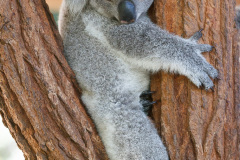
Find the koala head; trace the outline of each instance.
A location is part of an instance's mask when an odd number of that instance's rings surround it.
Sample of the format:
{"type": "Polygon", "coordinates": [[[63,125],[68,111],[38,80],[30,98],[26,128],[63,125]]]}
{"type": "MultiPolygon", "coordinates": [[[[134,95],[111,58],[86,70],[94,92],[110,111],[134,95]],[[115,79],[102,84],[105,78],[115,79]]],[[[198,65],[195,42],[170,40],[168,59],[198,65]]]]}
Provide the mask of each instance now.
{"type": "Polygon", "coordinates": [[[141,14],[147,12],[147,11],[153,2],[153,0],[65,0],[76,14],[76,12],[81,12],[81,11],[85,6],[86,5],[90,5],[98,12],[104,16],[111,18],[117,19],[120,23],[124,23],[126,24],[131,23],[137,20],[141,14]]]}
{"type": "Polygon", "coordinates": [[[90,5],[96,9],[99,13],[105,16],[110,18],[114,18],[118,20],[119,22],[124,23],[131,23],[137,20],[139,16],[143,13],[147,12],[147,11],[152,3],[153,3],[153,0],[88,0],[90,1],[90,5]]]}

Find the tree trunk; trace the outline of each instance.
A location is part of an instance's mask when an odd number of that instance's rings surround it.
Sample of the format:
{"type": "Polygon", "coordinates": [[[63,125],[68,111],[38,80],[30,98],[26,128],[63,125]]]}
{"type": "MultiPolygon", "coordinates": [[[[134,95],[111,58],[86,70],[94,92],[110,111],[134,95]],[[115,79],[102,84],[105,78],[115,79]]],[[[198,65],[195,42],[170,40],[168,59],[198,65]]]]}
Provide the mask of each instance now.
{"type": "MultiPolygon", "coordinates": [[[[19,147],[23,150],[26,159],[82,159],[86,160],[97,159],[103,160],[107,159],[103,146],[90,119],[87,115],[79,100],[80,92],[73,73],[62,54],[62,42],[53,19],[44,0],[10,0],[0,0],[0,113],[4,122],[17,142],[19,147]]],[[[152,90],[158,91],[153,97],[161,102],[154,106],[152,114],[157,127],[165,142],[172,160],[184,159],[197,159],[201,160],[210,159],[238,159],[240,155],[240,107],[239,50],[238,35],[234,22],[234,0],[205,0],[201,1],[187,0],[182,1],[170,0],[155,0],[155,4],[151,11],[155,22],[169,31],[184,37],[187,37],[204,27],[202,42],[215,45],[215,50],[210,53],[205,53],[206,59],[219,70],[221,80],[215,80],[215,92],[205,91],[197,88],[183,76],[175,76],[164,73],[160,73],[152,77],[152,90]]]]}
{"type": "Polygon", "coordinates": [[[34,160],[35,159],[58,159],[62,160],[73,159],[87,159],[91,160],[100,159],[102,160],[107,159],[103,146],[94,128],[93,124],[87,115],[79,100],[80,91],[74,78],[74,74],[68,65],[62,53],[63,51],[62,41],[53,18],[49,11],[48,7],[44,0],[1,0],[0,3],[0,112],[4,123],[9,129],[19,147],[23,152],[26,159],[34,160]]]}
{"type": "Polygon", "coordinates": [[[236,4],[239,5],[240,5],[240,0],[236,0],[236,4]]]}
{"type": "Polygon", "coordinates": [[[184,76],[173,75],[167,74],[162,72],[152,77],[152,90],[157,92],[154,96],[154,100],[161,100],[153,109],[153,118],[165,142],[172,160],[191,160],[195,159],[202,160],[214,160],[218,159],[231,160],[237,160],[240,156],[240,84],[239,48],[240,46],[239,38],[239,34],[235,27],[234,16],[235,0],[186,0],[182,1],[170,0],[155,0],[153,16],[157,24],[169,31],[184,37],[189,37],[195,32],[203,28],[203,37],[200,43],[212,44],[215,48],[211,53],[203,53],[208,61],[219,70],[219,80],[214,80],[215,88],[215,92],[199,89],[184,76]]]}

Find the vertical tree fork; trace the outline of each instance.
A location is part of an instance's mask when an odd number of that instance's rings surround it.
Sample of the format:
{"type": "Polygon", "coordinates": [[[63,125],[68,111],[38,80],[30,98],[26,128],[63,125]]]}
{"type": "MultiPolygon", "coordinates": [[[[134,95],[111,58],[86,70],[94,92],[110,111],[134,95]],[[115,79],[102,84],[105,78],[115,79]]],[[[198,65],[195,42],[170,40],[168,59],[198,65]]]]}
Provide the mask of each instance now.
{"type": "MultiPolygon", "coordinates": [[[[55,23],[45,0],[0,0],[0,112],[4,123],[9,129],[26,159],[56,159],[107,160],[105,150],[92,122],[79,99],[81,92],[76,82],[74,74],[68,65],[63,55],[63,45],[55,23]]],[[[157,91],[152,97],[159,101],[152,110],[152,117],[167,147],[172,160],[198,159],[202,160],[209,159],[213,160],[218,159],[234,160],[240,158],[240,96],[239,35],[234,22],[234,14],[235,0],[183,0],[179,1],[173,0],[156,0],[151,10],[151,16],[155,22],[168,31],[186,37],[203,28],[203,37],[200,43],[207,43],[216,47],[212,52],[204,54],[208,61],[218,69],[220,74],[220,80],[215,80],[215,91],[205,91],[197,88],[186,78],[182,76],[160,73],[153,76],[151,89],[157,91]]]]}

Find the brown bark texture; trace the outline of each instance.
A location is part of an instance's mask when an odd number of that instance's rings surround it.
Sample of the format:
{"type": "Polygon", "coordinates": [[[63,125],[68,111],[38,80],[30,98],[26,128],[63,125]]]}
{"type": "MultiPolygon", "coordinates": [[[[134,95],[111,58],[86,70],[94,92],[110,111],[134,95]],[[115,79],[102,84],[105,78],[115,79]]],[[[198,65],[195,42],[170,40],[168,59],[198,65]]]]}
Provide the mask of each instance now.
{"type": "Polygon", "coordinates": [[[216,68],[219,70],[219,80],[214,80],[215,87],[215,91],[207,91],[199,89],[184,76],[167,74],[163,72],[153,76],[151,89],[158,92],[152,98],[160,101],[153,109],[152,114],[157,127],[168,149],[171,160],[192,160],[196,159],[201,160],[239,160],[240,156],[240,82],[239,49],[240,45],[239,40],[239,34],[235,26],[234,18],[235,18],[234,11],[236,0],[184,0],[180,1],[172,0],[155,0],[153,18],[158,25],[167,30],[180,36],[189,37],[195,32],[201,29],[204,29],[202,38],[199,42],[213,45],[215,48],[211,53],[204,53],[205,58],[216,68]]]}
{"type": "Polygon", "coordinates": [[[74,74],[68,65],[62,53],[63,51],[62,41],[53,18],[45,1],[43,0],[0,0],[0,113],[3,118],[4,123],[9,129],[19,147],[23,152],[26,159],[34,160],[35,159],[56,159],[65,160],[69,159],[94,160],[99,159],[103,160],[107,159],[104,149],[99,137],[96,132],[93,124],[79,101],[80,91],[74,78],[74,74]]]}
{"type": "MultiPolygon", "coordinates": [[[[107,159],[104,149],[92,123],[79,100],[80,92],[72,71],[69,67],[62,53],[63,49],[61,40],[54,21],[44,0],[0,0],[0,112],[4,123],[8,128],[22,150],[26,159],[82,159],[86,160],[97,159],[103,160],[107,159]]],[[[196,88],[186,77],[167,74],[162,72],[153,76],[151,89],[157,91],[152,97],[156,100],[162,100],[153,108],[152,117],[167,147],[171,160],[192,160],[196,159],[203,160],[213,160],[217,159],[232,160],[240,159],[240,107],[239,50],[240,46],[238,33],[234,23],[234,14],[235,0],[184,0],[180,1],[172,0],[156,0],[152,9],[152,16],[155,22],[169,31],[184,37],[188,37],[204,27],[202,42],[215,46],[215,50],[204,54],[208,61],[218,69],[220,74],[220,80],[215,80],[215,92],[207,91],[196,88]]]]}
{"type": "Polygon", "coordinates": [[[236,0],[236,4],[239,5],[240,5],[240,0],[236,0]]]}

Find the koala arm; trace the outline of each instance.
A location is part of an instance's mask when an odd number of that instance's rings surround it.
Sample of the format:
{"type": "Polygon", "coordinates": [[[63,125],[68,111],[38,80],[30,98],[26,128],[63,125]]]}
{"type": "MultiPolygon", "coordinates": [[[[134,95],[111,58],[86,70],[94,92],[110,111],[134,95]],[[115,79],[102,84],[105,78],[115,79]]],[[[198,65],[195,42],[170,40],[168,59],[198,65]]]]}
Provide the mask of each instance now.
{"type": "Polygon", "coordinates": [[[197,41],[202,35],[201,31],[194,34],[190,39],[186,39],[170,34],[151,22],[147,17],[142,18],[144,19],[139,19],[139,21],[132,24],[126,25],[121,25],[114,28],[108,32],[109,43],[114,47],[119,50],[120,50],[123,55],[123,57],[131,63],[148,70],[154,72],[154,71],[163,70],[181,74],[187,76],[195,85],[199,87],[203,85],[207,89],[213,88],[213,83],[210,77],[215,79],[218,75],[217,70],[209,64],[201,54],[203,52],[207,52],[212,50],[212,46],[205,44],[198,44],[197,41]]]}

